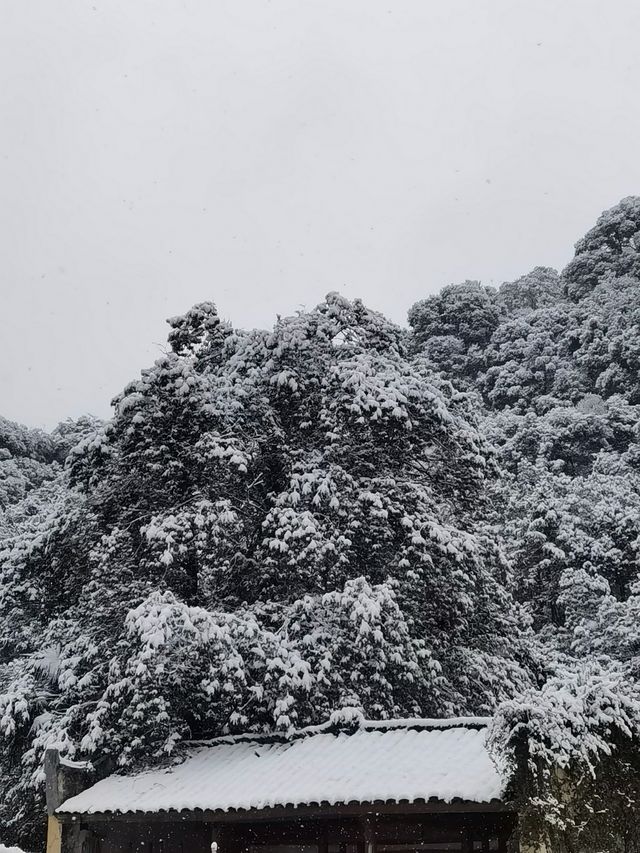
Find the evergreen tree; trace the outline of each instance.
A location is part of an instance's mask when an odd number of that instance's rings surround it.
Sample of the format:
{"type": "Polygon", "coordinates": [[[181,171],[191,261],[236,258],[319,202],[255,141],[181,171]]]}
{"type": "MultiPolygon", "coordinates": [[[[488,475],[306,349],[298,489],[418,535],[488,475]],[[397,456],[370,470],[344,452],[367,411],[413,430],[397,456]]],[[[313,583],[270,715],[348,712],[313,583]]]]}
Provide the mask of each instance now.
{"type": "Polygon", "coordinates": [[[70,757],[88,756],[105,766],[128,768],[168,755],[184,738],[211,736],[230,730],[284,730],[320,722],[339,707],[356,708],[371,717],[486,713],[532,683],[535,651],[526,619],[510,596],[508,572],[499,540],[486,521],[487,484],[495,477],[496,463],[476,424],[473,399],[432,374],[424,359],[408,352],[404,332],[361,304],[331,294],[316,310],[280,320],[272,331],[234,332],[207,302],[170,321],[170,350],[115,400],[114,418],[70,450],[58,500],[7,539],[2,556],[0,635],[7,638],[0,701],[0,732],[6,747],[5,819],[15,812],[24,826],[45,747],[54,744],[70,757]],[[11,636],[17,619],[28,626],[23,637],[11,636]]]}
{"type": "Polygon", "coordinates": [[[569,297],[575,301],[580,300],[600,283],[608,279],[625,276],[640,280],[640,197],[630,196],[623,199],[614,207],[604,212],[599,218],[596,224],[576,245],[575,256],[563,273],[566,291],[569,297]]]}

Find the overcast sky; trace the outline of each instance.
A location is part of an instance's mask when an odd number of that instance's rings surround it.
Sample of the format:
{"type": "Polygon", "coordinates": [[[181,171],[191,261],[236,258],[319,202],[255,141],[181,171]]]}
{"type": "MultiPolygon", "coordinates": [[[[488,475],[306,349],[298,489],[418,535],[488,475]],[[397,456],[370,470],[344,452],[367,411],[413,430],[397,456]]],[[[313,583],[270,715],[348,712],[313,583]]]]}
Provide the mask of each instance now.
{"type": "Polygon", "coordinates": [[[89,412],[106,417],[111,397],[157,357],[166,338],[164,319],[208,298],[238,327],[270,326],[275,316],[316,304],[331,289],[359,297],[402,324],[411,303],[449,283],[475,277],[490,285],[517,277],[538,264],[562,267],[572,255],[572,246],[603,209],[640,190],[640,3],[627,0],[227,0],[0,0],[0,232],[4,355],[0,361],[0,414],[33,425],[51,427],[61,419],[89,412]]]}

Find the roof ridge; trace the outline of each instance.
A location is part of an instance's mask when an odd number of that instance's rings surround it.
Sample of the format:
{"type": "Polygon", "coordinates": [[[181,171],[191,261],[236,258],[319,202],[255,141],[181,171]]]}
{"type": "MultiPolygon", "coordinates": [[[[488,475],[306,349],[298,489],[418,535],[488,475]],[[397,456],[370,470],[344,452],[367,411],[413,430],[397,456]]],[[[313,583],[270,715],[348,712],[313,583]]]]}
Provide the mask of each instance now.
{"type": "Polygon", "coordinates": [[[441,718],[423,718],[417,717],[395,718],[384,720],[371,720],[361,717],[340,723],[333,717],[320,724],[312,725],[288,732],[248,732],[223,735],[208,739],[189,740],[184,742],[185,746],[200,747],[249,742],[266,743],[285,743],[319,734],[355,733],[359,731],[387,731],[403,729],[412,730],[444,730],[454,728],[480,729],[488,727],[492,721],[492,717],[468,716],[441,718]]]}
{"type": "Polygon", "coordinates": [[[399,728],[418,729],[432,729],[465,728],[477,729],[488,727],[492,721],[492,717],[468,716],[445,718],[401,718],[386,720],[364,720],[363,727],[369,729],[399,728]]]}

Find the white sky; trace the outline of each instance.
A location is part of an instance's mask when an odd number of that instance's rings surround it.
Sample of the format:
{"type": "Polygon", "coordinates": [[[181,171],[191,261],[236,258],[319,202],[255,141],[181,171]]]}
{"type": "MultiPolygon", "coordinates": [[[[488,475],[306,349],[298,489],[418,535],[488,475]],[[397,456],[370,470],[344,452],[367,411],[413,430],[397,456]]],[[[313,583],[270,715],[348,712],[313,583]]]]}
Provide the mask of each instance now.
{"type": "Polygon", "coordinates": [[[413,301],[465,277],[498,284],[541,264],[562,267],[572,255],[572,246],[603,209],[640,190],[640,3],[628,0],[137,0],[0,0],[0,247],[4,280],[0,291],[5,355],[0,361],[0,414],[29,424],[51,427],[60,419],[86,412],[107,416],[111,397],[157,357],[166,338],[164,319],[206,298],[215,300],[221,313],[238,326],[269,326],[276,315],[315,305],[331,288],[358,297],[401,323],[413,301]]]}

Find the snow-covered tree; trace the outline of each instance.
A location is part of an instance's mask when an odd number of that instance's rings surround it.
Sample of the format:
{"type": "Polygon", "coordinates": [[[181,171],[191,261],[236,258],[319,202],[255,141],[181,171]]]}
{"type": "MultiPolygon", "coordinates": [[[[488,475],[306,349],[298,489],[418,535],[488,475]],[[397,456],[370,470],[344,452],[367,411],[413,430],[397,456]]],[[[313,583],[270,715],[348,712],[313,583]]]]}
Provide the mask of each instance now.
{"type": "Polygon", "coordinates": [[[53,743],[71,757],[86,756],[124,768],[168,755],[182,739],[236,729],[283,730],[321,721],[340,706],[355,708],[372,717],[484,713],[531,684],[535,653],[526,620],[509,593],[505,559],[494,531],[485,522],[487,485],[497,474],[494,458],[475,421],[475,401],[432,373],[423,356],[409,353],[404,332],[360,303],[332,294],[315,310],[279,320],[272,331],[234,332],[207,302],[170,321],[170,350],[115,400],[114,418],[71,449],[59,495],[6,540],[0,560],[7,643],[0,695],[0,730],[8,755],[22,757],[5,794],[5,815],[29,802],[29,791],[40,782],[43,750],[53,743]],[[21,620],[23,634],[10,636],[10,625],[21,620]]]}
{"type": "Polygon", "coordinates": [[[640,844],[640,753],[637,748],[640,731],[640,692],[625,667],[611,661],[604,663],[589,659],[565,661],[556,665],[541,688],[526,691],[501,706],[493,726],[492,747],[512,771],[514,800],[519,812],[522,840],[551,851],[598,850],[602,851],[637,850],[640,844]]]}
{"type": "Polygon", "coordinates": [[[556,271],[550,268],[538,266],[525,275],[512,282],[505,282],[499,287],[498,298],[510,314],[525,314],[531,311],[550,306],[563,299],[562,282],[556,271]]]}
{"type": "Polygon", "coordinates": [[[595,226],[582,238],[576,244],[575,256],[562,273],[567,293],[572,300],[580,300],[605,279],[626,276],[640,280],[640,196],[630,196],[623,199],[614,207],[604,212],[599,218],[595,226]]]}

